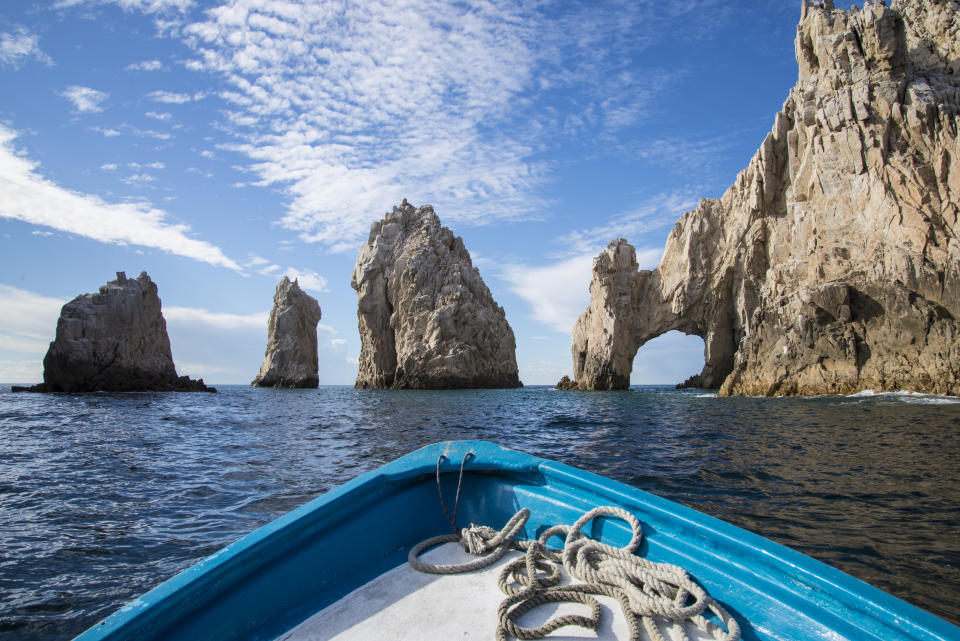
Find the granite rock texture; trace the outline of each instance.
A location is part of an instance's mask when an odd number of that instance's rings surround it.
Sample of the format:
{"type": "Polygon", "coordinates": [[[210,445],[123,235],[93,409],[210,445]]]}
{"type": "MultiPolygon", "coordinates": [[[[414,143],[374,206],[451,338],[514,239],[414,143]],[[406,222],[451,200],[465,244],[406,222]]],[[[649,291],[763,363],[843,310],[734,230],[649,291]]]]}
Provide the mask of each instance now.
{"type": "Polygon", "coordinates": [[[369,238],[360,250],[350,284],[358,292],[358,313],[361,350],[356,388],[409,388],[432,389],[465,388],[509,388],[521,386],[515,355],[515,337],[502,308],[496,303],[472,262],[462,240],[441,224],[431,206],[416,208],[405,201],[372,226],[369,238]]]}
{"type": "Polygon", "coordinates": [[[203,383],[177,374],[171,354],[170,344],[156,285],[144,271],[135,279],[127,278],[123,272],[117,272],[117,279],[101,286],[98,293],[80,295],[63,306],[57,325],[55,340],[51,343],[44,360],[44,383],[30,388],[19,388],[15,391],[67,392],[118,391],[217,391],[203,383]]]}
{"type": "Polygon", "coordinates": [[[252,382],[252,386],[292,388],[317,388],[319,383],[317,325],[321,318],[321,309],[316,299],[301,290],[297,280],[291,281],[285,276],[276,288],[273,307],[268,320],[268,336],[264,359],[258,375],[252,382]]]}
{"type": "Polygon", "coordinates": [[[577,322],[572,349],[576,382],[580,389],[618,389],[627,385],[633,356],[644,341],[675,329],[704,338],[706,356],[700,382],[725,394],[767,395],[849,393],[868,389],[960,394],[960,109],[960,3],[955,0],[894,0],[891,7],[875,2],[849,12],[804,0],[795,45],[800,77],[753,159],[719,200],[707,199],[681,217],[670,234],[661,263],[652,271],[635,269],[625,240],[613,243],[596,260],[590,307],[577,322]]]}

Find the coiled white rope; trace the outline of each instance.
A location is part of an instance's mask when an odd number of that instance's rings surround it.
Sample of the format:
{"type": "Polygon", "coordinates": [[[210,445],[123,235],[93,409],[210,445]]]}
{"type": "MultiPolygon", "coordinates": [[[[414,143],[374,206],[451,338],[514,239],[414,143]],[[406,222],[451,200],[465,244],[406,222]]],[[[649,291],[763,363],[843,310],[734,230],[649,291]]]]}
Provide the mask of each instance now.
{"type": "Polygon", "coordinates": [[[539,639],[564,626],[573,625],[596,631],[599,624],[600,607],[594,595],[610,596],[617,601],[626,620],[631,641],[640,641],[642,627],[653,641],[666,641],[660,626],[677,624],[684,641],[689,641],[684,628],[686,622],[718,641],[738,641],[741,630],[736,620],[679,566],[648,561],[635,554],[642,540],[641,524],[634,515],[618,507],[602,506],[587,511],[572,525],[560,525],[547,529],[537,540],[515,541],[531,515],[526,507],[517,512],[499,532],[487,526],[472,526],[454,534],[432,537],[413,547],[408,554],[408,562],[416,570],[439,575],[473,571],[492,564],[511,549],[524,550],[524,555],[507,564],[498,577],[499,588],[507,597],[498,608],[497,641],[505,641],[510,636],[522,640],[539,639]],[[615,547],[587,537],[582,530],[592,520],[601,516],[616,517],[628,523],[632,531],[631,539],[624,547],[615,547]],[[527,628],[515,623],[519,617],[544,603],[577,602],[591,607],[591,615],[561,615],[537,627],[527,628]],[[419,560],[419,555],[429,547],[456,540],[470,553],[481,557],[462,564],[432,565],[419,560]],[[563,549],[549,549],[546,542],[556,535],[565,537],[563,549]],[[576,583],[561,586],[561,566],[576,583]],[[707,618],[711,613],[720,624],[707,618]]]}

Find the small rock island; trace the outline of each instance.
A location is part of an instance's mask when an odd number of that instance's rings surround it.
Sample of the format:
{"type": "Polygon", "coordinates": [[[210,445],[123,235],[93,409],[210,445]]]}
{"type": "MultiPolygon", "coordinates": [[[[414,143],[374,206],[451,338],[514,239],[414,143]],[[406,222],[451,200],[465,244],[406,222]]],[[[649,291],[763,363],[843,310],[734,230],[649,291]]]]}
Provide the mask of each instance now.
{"type": "Polygon", "coordinates": [[[372,226],[369,238],[360,250],[350,284],[358,294],[358,312],[361,349],[356,387],[401,389],[508,388],[520,387],[514,333],[471,260],[462,240],[441,224],[431,206],[416,208],[405,201],[372,226]]]}
{"type": "Polygon", "coordinates": [[[803,0],[795,44],[800,76],[755,156],[720,199],[704,199],[674,225],[658,268],[639,271],[634,250],[624,239],[614,241],[595,259],[590,305],[573,328],[573,380],[563,386],[576,389],[626,389],[635,354],[642,344],[672,329],[702,337],[705,344],[705,364],[697,383],[726,395],[807,395],[902,390],[960,395],[960,37],[960,4],[952,0],[867,2],[861,10],[835,10],[832,1],[803,0]]]}
{"type": "Polygon", "coordinates": [[[11,391],[52,392],[198,391],[215,392],[215,388],[206,386],[203,381],[177,375],[173,359],[157,286],[144,271],[135,279],[128,279],[124,272],[117,272],[117,279],[101,286],[98,293],[80,295],[63,306],[57,325],[55,340],[51,343],[44,360],[44,383],[30,387],[14,387],[11,391]]]}
{"type": "Polygon", "coordinates": [[[297,280],[291,281],[285,276],[277,286],[268,323],[268,339],[263,362],[258,375],[252,382],[252,386],[290,388],[317,388],[319,383],[317,325],[321,318],[321,309],[316,299],[301,290],[297,280]]]}

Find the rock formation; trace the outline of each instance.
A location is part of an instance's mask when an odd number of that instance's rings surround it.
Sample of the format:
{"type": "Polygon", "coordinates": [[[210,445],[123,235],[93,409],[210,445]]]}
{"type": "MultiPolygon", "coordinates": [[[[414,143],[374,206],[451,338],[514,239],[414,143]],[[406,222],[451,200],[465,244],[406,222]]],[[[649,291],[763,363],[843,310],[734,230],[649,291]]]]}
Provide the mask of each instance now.
{"type": "Polygon", "coordinates": [[[318,348],[316,327],[321,317],[321,310],[316,300],[301,290],[297,281],[284,277],[276,289],[273,308],[268,321],[268,337],[264,360],[259,373],[251,385],[263,387],[318,388],[318,348]]]}
{"type": "Polygon", "coordinates": [[[520,386],[515,354],[515,338],[502,309],[493,299],[489,290],[474,267],[461,239],[441,224],[431,206],[415,208],[405,201],[373,225],[367,242],[360,250],[350,284],[358,293],[359,329],[362,343],[356,388],[507,388],[520,386]]]}
{"type": "Polygon", "coordinates": [[[906,389],[922,392],[960,394],[960,142],[960,4],[955,0],[894,0],[892,8],[875,2],[847,12],[805,0],[795,42],[800,77],[755,156],[720,200],[706,199],[679,219],[669,236],[662,261],[654,271],[637,271],[632,249],[622,240],[611,244],[595,261],[590,307],[576,323],[572,352],[577,386],[582,389],[623,388],[628,382],[633,357],[642,343],[671,329],[701,336],[706,343],[702,385],[720,388],[720,394],[809,394],[906,389]]]}
{"type": "Polygon", "coordinates": [[[202,382],[178,376],[172,358],[169,340],[156,285],[144,271],[135,279],[128,279],[123,272],[117,272],[117,279],[100,287],[99,293],[80,295],[63,306],[56,330],[56,335],[44,359],[44,383],[30,388],[17,388],[13,391],[67,392],[119,391],[217,391],[202,382]]]}

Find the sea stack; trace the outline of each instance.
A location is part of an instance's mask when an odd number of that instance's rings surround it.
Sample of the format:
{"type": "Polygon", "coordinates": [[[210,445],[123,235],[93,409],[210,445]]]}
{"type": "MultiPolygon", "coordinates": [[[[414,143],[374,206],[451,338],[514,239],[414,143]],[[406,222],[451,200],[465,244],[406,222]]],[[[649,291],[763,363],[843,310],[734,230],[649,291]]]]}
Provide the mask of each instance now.
{"type": "Polygon", "coordinates": [[[259,373],[251,385],[263,387],[304,388],[317,388],[319,383],[318,372],[318,348],[316,327],[322,315],[318,301],[301,290],[296,279],[292,282],[285,276],[276,289],[273,308],[268,321],[268,337],[264,360],[259,373]]]}
{"type": "Polygon", "coordinates": [[[63,306],[57,325],[55,338],[44,359],[44,383],[28,388],[15,388],[16,391],[60,392],[125,391],[217,391],[200,381],[177,375],[156,285],[144,271],[135,279],[128,279],[124,272],[117,272],[117,279],[101,286],[98,293],[80,295],[63,306]]]}
{"type": "Polygon", "coordinates": [[[350,284],[358,293],[358,312],[361,350],[356,388],[409,388],[432,389],[472,388],[511,388],[521,386],[516,362],[514,334],[505,317],[504,310],[496,303],[472,262],[462,240],[441,224],[431,206],[416,208],[405,201],[372,226],[369,238],[360,250],[350,284]]]}
{"type": "Polygon", "coordinates": [[[680,218],[671,232],[659,267],[642,271],[618,259],[630,250],[619,240],[596,259],[590,307],[578,321],[572,349],[577,389],[625,388],[635,352],[644,342],[673,329],[699,336],[705,341],[705,364],[699,384],[720,389],[720,394],[803,395],[901,389],[930,393],[960,394],[960,37],[960,4],[952,0],[873,2],[848,12],[805,0],[795,43],[800,77],[755,156],[720,200],[706,199],[680,218]]]}

